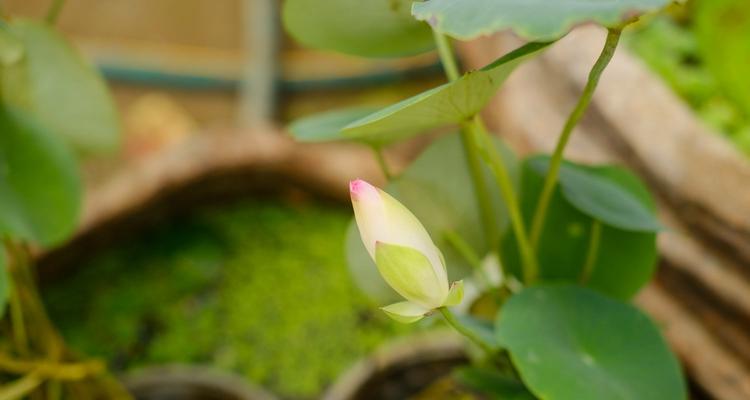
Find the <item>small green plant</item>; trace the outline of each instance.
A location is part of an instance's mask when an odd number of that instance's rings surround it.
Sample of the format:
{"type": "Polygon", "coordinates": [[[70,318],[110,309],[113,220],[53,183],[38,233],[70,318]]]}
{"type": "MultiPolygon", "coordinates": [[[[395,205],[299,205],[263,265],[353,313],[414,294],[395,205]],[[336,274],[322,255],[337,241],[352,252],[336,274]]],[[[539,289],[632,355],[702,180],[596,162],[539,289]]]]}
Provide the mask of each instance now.
{"type": "Polygon", "coordinates": [[[750,3],[740,0],[703,0],[694,2],[694,20],[696,36],[700,53],[708,69],[716,78],[723,93],[738,104],[745,118],[750,118],[750,78],[747,73],[747,66],[750,61],[750,3]]]}
{"type": "Polygon", "coordinates": [[[748,94],[750,90],[750,80],[744,70],[750,59],[750,3],[743,0],[692,0],[689,7],[673,7],[634,31],[629,38],[630,47],[684,99],[704,122],[729,139],[740,150],[750,156],[750,105],[748,94]]]}
{"type": "Polygon", "coordinates": [[[330,238],[343,235],[349,222],[348,211],[316,202],[287,204],[274,200],[248,200],[216,207],[210,206],[191,212],[191,216],[142,233],[137,237],[89,256],[75,274],[46,287],[43,294],[54,320],[74,350],[110,360],[117,372],[131,370],[154,364],[175,363],[209,364],[238,374],[284,398],[316,399],[328,385],[365,352],[370,351],[385,340],[414,331],[415,326],[396,323],[372,308],[368,300],[350,279],[344,261],[343,243],[330,238]],[[300,332],[317,332],[300,340],[300,332]]]}
{"type": "Polygon", "coordinates": [[[44,22],[4,16],[0,17],[0,234],[4,243],[0,250],[0,317],[4,317],[0,324],[0,399],[21,399],[98,398],[125,399],[131,398],[106,371],[104,364],[98,361],[83,361],[67,349],[63,340],[48,318],[40,298],[32,265],[31,247],[46,248],[59,244],[71,235],[78,222],[82,199],[82,185],[76,158],[116,148],[119,136],[119,129],[115,108],[102,79],[52,26],[64,2],[55,0],[44,22]]]}
{"type": "Polygon", "coordinates": [[[449,82],[378,111],[359,107],[313,116],[293,123],[289,129],[298,140],[311,142],[341,140],[354,141],[372,147],[390,183],[384,191],[358,179],[350,187],[356,222],[351,223],[347,240],[350,269],[365,291],[382,302],[385,314],[408,324],[437,313],[484,352],[475,365],[456,374],[463,383],[492,398],[563,400],[631,399],[678,400],[687,398],[686,385],[677,361],[651,320],[627,302],[652,278],[657,258],[655,237],[662,228],[655,215],[655,205],[645,185],[625,168],[609,165],[583,165],[563,160],[563,153],[573,131],[588,106],[602,74],[616,51],[623,29],[644,13],[668,7],[670,0],[651,0],[522,2],[514,0],[431,0],[413,3],[405,0],[337,1],[286,0],[283,15],[289,33],[311,47],[368,57],[396,57],[424,52],[430,29],[449,82]],[[537,155],[519,161],[507,147],[487,132],[478,114],[516,66],[544,51],[575,25],[591,21],[607,28],[607,38],[580,98],[561,131],[556,148],[551,156],[537,155]],[[511,30],[529,42],[479,70],[460,73],[448,39],[468,40],[503,30],[511,30]],[[460,131],[435,141],[414,163],[396,176],[390,171],[381,154],[383,147],[431,130],[453,125],[460,131]],[[492,321],[450,309],[470,306],[469,286],[491,297],[498,312],[492,321]]]}

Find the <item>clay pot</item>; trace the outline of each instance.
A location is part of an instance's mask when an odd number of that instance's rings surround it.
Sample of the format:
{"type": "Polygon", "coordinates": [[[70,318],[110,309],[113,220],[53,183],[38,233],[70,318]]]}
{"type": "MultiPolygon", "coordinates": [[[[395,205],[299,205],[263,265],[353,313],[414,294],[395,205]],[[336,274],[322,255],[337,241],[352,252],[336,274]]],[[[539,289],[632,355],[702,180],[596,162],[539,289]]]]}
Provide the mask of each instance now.
{"type": "Polygon", "coordinates": [[[468,362],[463,341],[455,335],[443,331],[427,334],[421,334],[395,341],[380,348],[368,357],[360,361],[342,375],[324,395],[323,400],[384,400],[408,398],[422,391],[451,372],[453,368],[468,362]]]}
{"type": "Polygon", "coordinates": [[[126,376],[123,380],[125,387],[132,393],[136,400],[275,400],[276,397],[265,391],[250,384],[240,377],[206,367],[181,365],[150,367],[126,376]]]}

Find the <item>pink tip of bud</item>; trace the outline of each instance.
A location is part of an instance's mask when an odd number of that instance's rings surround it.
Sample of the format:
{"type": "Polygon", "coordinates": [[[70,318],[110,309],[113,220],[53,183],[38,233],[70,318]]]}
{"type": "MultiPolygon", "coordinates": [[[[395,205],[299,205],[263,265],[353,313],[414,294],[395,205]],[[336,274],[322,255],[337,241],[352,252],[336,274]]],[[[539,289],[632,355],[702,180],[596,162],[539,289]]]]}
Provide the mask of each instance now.
{"type": "Polygon", "coordinates": [[[353,200],[358,200],[368,198],[373,199],[379,196],[377,188],[365,181],[360,179],[358,179],[350,182],[350,193],[353,200]]]}

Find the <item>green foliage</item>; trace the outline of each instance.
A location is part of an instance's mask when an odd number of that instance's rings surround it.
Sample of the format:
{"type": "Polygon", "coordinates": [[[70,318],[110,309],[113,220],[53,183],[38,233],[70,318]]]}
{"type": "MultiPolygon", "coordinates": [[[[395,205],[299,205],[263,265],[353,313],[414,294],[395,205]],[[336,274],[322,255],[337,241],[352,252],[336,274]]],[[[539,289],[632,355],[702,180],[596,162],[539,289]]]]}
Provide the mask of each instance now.
{"type": "Polygon", "coordinates": [[[469,40],[483,35],[487,35],[503,30],[510,29],[523,38],[533,41],[549,41],[558,39],[566,34],[575,25],[591,21],[607,27],[615,27],[634,15],[659,9],[669,4],[672,0],[560,0],[544,2],[520,0],[431,0],[415,3],[413,7],[414,16],[420,20],[427,21],[439,31],[463,40],[469,40]]]}
{"type": "Polygon", "coordinates": [[[248,201],[220,209],[207,209],[192,217],[162,225],[154,231],[95,255],[70,278],[44,290],[51,314],[75,349],[107,358],[119,368],[128,369],[150,364],[179,362],[190,363],[207,363],[232,370],[287,397],[314,398],[341,372],[385,339],[409,331],[408,327],[393,322],[372,307],[352,283],[344,264],[342,243],[335,239],[343,236],[349,217],[346,211],[317,205],[282,206],[262,201],[248,201]]]}
{"type": "MultiPolygon", "coordinates": [[[[493,243],[483,236],[482,223],[465,154],[461,148],[461,137],[456,133],[443,136],[434,142],[397,178],[389,184],[387,191],[408,208],[424,225],[433,240],[445,257],[450,279],[454,281],[466,277],[473,268],[451,242],[448,235],[452,233],[461,238],[475,254],[483,255],[489,252],[493,243]]],[[[347,261],[352,275],[360,288],[371,298],[385,304],[395,302],[399,298],[381,278],[374,263],[367,253],[360,239],[353,220],[346,234],[347,261]]],[[[491,196],[496,225],[502,230],[508,226],[507,210],[487,166],[482,166],[482,172],[491,196]]],[[[517,175],[517,162],[514,154],[498,140],[494,140],[495,145],[504,157],[506,166],[515,181],[517,175]]]]}
{"type": "Polygon", "coordinates": [[[717,90],[716,82],[712,76],[705,68],[702,57],[699,53],[696,37],[685,25],[679,23],[668,16],[659,16],[634,30],[629,36],[628,44],[636,53],[647,61],[650,67],[662,75],[671,86],[692,105],[697,108],[716,94],[717,90]]]}
{"type": "Polygon", "coordinates": [[[13,19],[7,26],[9,33],[23,44],[24,56],[22,60],[5,68],[0,77],[3,101],[26,110],[50,130],[64,138],[66,142],[79,151],[87,154],[115,149],[119,141],[119,123],[113,102],[101,77],[71,46],[55,29],[45,23],[22,19],[13,19]]]}
{"type": "MultiPolygon", "coordinates": [[[[482,221],[478,208],[466,155],[462,148],[462,139],[458,133],[451,133],[435,141],[394,180],[390,184],[388,189],[422,221],[450,264],[464,271],[471,268],[446,237],[447,232],[455,233],[478,255],[486,254],[494,244],[489,238],[485,238],[481,229],[482,221]]],[[[492,209],[495,219],[492,223],[503,231],[508,225],[508,213],[488,167],[482,165],[481,172],[490,195],[492,209]]],[[[500,140],[496,138],[492,142],[503,157],[504,163],[512,179],[517,182],[518,172],[518,164],[515,154],[500,140]]]]}
{"type": "Polygon", "coordinates": [[[4,66],[11,65],[19,61],[23,57],[24,51],[24,47],[22,42],[8,31],[6,27],[0,25],[0,65],[4,66]]]}
{"type": "Polygon", "coordinates": [[[743,0],[699,0],[694,3],[695,11],[694,15],[695,31],[699,49],[707,68],[717,80],[723,92],[739,105],[745,117],[750,117],[750,77],[747,72],[750,64],[750,2],[743,0]]]}
{"type": "Polygon", "coordinates": [[[497,336],[502,345],[509,350],[513,361],[526,385],[538,398],[561,400],[642,400],[687,399],[686,387],[677,362],[653,323],[634,307],[608,298],[587,289],[571,286],[544,286],[529,288],[514,296],[506,303],[498,319],[497,336]]]}
{"type": "MultiPolygon", "coordinates": [[[[552,400],[583,399],[684,399],[687,393],[676,361],[651,322],[635,309],[603,295],[625,300],[633,296],[652,276],[656,262],[656,235],[662,228],[655,215],[655,206],[645,186],[633,174],[614,166],[591,167],[562,162],[560,150],[553,159],[531,158],[521,165],[521,196],[517,196],[516,160],[503,146],[492,143],[477,116],[514,68],[562,36],[575,25],[592,21],[611,29],[606,44],[589,77],[586,91],[568,120],[559,148],[563,151],[568,135],[589,103],[601,75],[617,45],[621,29],[640,14],[665,7],[671,0],[562,0],[545,2],[509,0],[429,0],[413,3],[413,16],[429,23],[436,32],[437,49],[452,81],[358,119],[362,109],[336,111],[301,121],[290,127],[298,138],[315,141],[348,139],[379,148],[446,125],[461,124],[467,134],[461,144],[455,134],[435,143],[385,189],[419,218],[446,257],[449,272],[454,280],[464,267],[476,267],[496,253],[500,243],[502,264],[516,279],[504,279],[499,288],[487,288],[490,301],[500,310],[495,330],[470,317],[455,318],[445,307],[438,308],[446,321],[485,352],[487,369],[466,369],[457,375],[465,384],[494,399],[528,399],[536,397],[552,400]],[[461,40],[509,29],[532,42],[482,68],[458,78],[450,46],[443,33],[461,40]],[[540,239],[525,232],[532,221],[547,174],[549,182],[543,198],[554,188],[548,209],[544,202],[539,216],[547,215],[540,239]],[[510,364],[492,344],[498,344],[509,351],[516,370],[510,364]],[[553,282],[576,283],[596,290],[573,286],[537,286],[553,282]],[[522,290],[502,304],[515,290],[522,290]],[[524,382],[517,380],[516,369],[524,382]]],[[[354,223],[350,223],[346,236],[347,259],[356,282],[384,305],[399,298],[384,282],[360,240],[354,223]]],[[[366,48],[369,38],[339,34],[342,8],[336,1],[324,17],[305,17],[306,9],[296,9],[291,27],[307,25],[316,35],[325,30],[327,43],[320,47],[335,48],[345,42],[347,48],[366,48]],[[334,19],[331,29],[318,21],[334,19]]],[[[407,299],[430,284],[428,277],[416,279],[424,260],[403,249],[388,253],[388,271],[382,271],[407,299]]],[[[400,311],[399,316],[409,322],[422,317],[421,309],[401,303],[386,307],[386,312],[400,311]]],[[[365,230],[383,228],[389,218],[375,222],[361,221],[365,230]]],[[[347,17],[361,11],[359,3],[347,17]]]]}
{"type": "MultiPolygon", "coordinates": [[[[654,217],[654,204],[646,188],[635,176],[623,169],[612,166],[586,167],[566,162],[561,172],[561,180],[552,197],[545,226],[537,247],[537,253],[540,269],[540,279],[547,282],[554,281],[578,282],[585,279],[587,286],[616,297],[624,299],[632,297],[651,277],[656,266],[657,254],[654,230],[659,226],[654,217]],[[624,212],[618,218],[601,220],[600,204],[607,204],[613,200],[620,202],[641,205],[634,208],[633,223],[640,218],[643,224],[621,224],[629,214],[624,212]],[[577,201],[588,193],[593,193],[602,188],[608,189],[611,194],[602,197],[597,192],[595,207],[582,208],[565,194],[575,192],[577,201]],[[602,224],[597,245],[592,242],[595,220],[602,224]],[[590,276],[584,279],[584,269],[590,263],[590,276]],[[587,179],[578,179],[580,173],[587,174],[587,179]],[[611,219],[618,224],[610,224],[611,219]]],[[[521,206],[525,221],[530,222],[542,187],[548,158],[544,157],[529,158],[522,164],[521,181],[521,206]]],[[[521,263],[513,233],[504,239],[502,256],[504,265],[516,276],[521,276],[521,263]]],[[[609,214],[625,208],[607,208],[609,214]]],[[[591,202],[581,202],[589,206],[591,202]]]]}
{"type": "Polygon", "coordinates": [[[498,349],[500,348],[495,336],[493,324],[489,321],[475,317],[470,314],[463,314],[456,317],[464,327],[493,348],[498,349]]]}
{"type": "Polygon", "coordinates": [[[288,128],[299,141],[329,141],[346,139],[363,142],[375,146],[384,146],[425,132],[431,129],[462,122],[480,111],[492,97],[498,88],[519,64],[549,45],[541,43],[531,43],[512,52],[479,70],[471,72],[456,81],[434,88],[375,112],[366,113],[367,107],[357,107],[315,115],[292,123],[288,128]]]}
{"type": "Polygon", "coordinates": [[[432,35],[428,26],[415,20],[410,16],[410,0],[370,0],[366,1],[344,0],[286,0],[283,6],[283,18],[286,29],[295,39],[306,46],[319,49],[332,50],[347,54],[366,57],[395,57],[413,55],[433,49],[432,35]]]}
{"type": "Polygon", "coordinates": [[[0,248],[0,319],[2,319],[4,315],[11,289],[10,285],[8,272],[6,255],[4,250],[0,248]]]}
{"type": "Polygon", "coordinates": [[[535,397],[526,390],[522,383],[505,375],[494,369],[471,366],[459,368],[454,374],[459,383],[485,396],[490,400],[535,400],[535,397]]]}
{"type": "MultiPolygon", "coordinates": [[[[31,364],[58,357],[65,350],[55,330],[47,323],[42,310],[25,310],[40,301],[35,279],[18,279],[22,276],[33,276],[30,264],[21,250],[29,243],[36,248],[51,247],[66,240],[75,231],[81,209],[83,187],[73,149],[86,153],[113,149],[117,143],[118,127],[115,110],[101,77],[83,61],[64,39],[48,24],[22,19],[8,19],[4,14],[0,19],[0,238],[4,239],[0,252],[0,317],[3,317],[10,287],[14,291],[13,316],[8,323],[17,340],[2,345],[4,352],[21,356],[31,364]],[[27,341],[31,343],[40,338],[46,342],[44,346],[22,345],[27,341]],[[13,263],[15,274],[8,274],[6,263],[13,263]],[[5,248],[15,258],[6,261],[5,248]]],[[[14,396],[10,387],[5,394],[13,398],[28,397],[37,398],[47,389],[46,378],[31,374],[17,380],[19,392],[14,396]],[[21,387],[31,378],[32,384],[21,387]]],[[[90,384],[92,392],[111,393],[118,384],[103,387],[95,378],[90,384]]],[[[48,20],[53,20],[63,2],[55,1],[48,20]]],[[[65,390],[65,383],[57,382],[57,397],[65,390]]],[[[11,376],[20,372],[4,369],[3,373],[11,376]]],[[[51,389],[48,396],[56,397],[51,389]]]]}
{"type": "Polygon", "coordinates": [[[56,244],[67,237],[74,229],[79,215],[82,189],[77,167],[73,156],[62,142],[24,112],[0,106],[0,178],[0,234],[34,242],[44,246],[56,244]]]}
{"type": "Polygon", "coordinates": [[[119,131],[115,110],[102,79],[50,25],[20,18],[0,23],[0,130],[4,133],[0,137],[0,234],[8,235],[10,239],[29,241],[45,246],[57,244],[73,232],[80,212],[82,185],[74,158],[69,152],[68,145],[84,152],[111,150],[117,144],[119,131]]]}
{"type": "Polygon", "coordinates": [[[465,121],[480,111],[487,103],[515,68],[541,50],[547,47],[547,43],[530,43],[504,56],[482,69],[470,72],[457,80],[427,91],[388,107],[354,122],[343,128],[342,134],[353,139],[360,139],[383,144],[391,143],[431,129],[465,121]]]}
{"type": "MultiPolygon", "coordinates": [[[[659,17],[632,33],[628,41],[630,47],[684,99],[694,108],[699,116],[712,127],[729,138],[742,151],[750,155],[750,117],[740,104],[727,95],[722,85],[729,84],[725,77],[717,76],[714,68],[708,67],[704,52],[699,49],[698,38],[694,25],[676,20],[668,15],[659,17]]],[[[713,40],[716,46],[723,46],[724,39],[728,41],[747,40],[740,36],[727,36],[713,40]]],[[[731,86],[739,88],[747,85],[745,75],[731,86]]],[[[694,20],[702,19],[697,14],[699,8],[693,6],[694,20]]],[[[736,62],[731,59],[721,60],[726,63],[736,62]]],[[[742,0],[734,2],[745,4],[742,0]]],[[[714,27],[717,31],[722,27],[714,27]]]]}
{"type": "Polygon", "coordinates": [[[288,126],[289,132],[293,135],[295,139],[301,142],[321,142],[343,140],[349,139],[341,134],[341,130],[349,124],[375,112],[377,109],[366,107],[354,107],[345,109],[338,110],[317,114],[297,120],[288,126]]]}
{"type": "MultiPolygon", "coordinates": [[[[662,227],[655,215],[653,201],[644,185],[638,182],[637,178],[624,170],[613,167],[590,167],[564,162],[559,173],[559,183],[563,195],[568,202],[583,213],[608,225],[629,231],[648,232],[660,231],[662,227]]],[[[549,167],[549,159],[545,158],[529,159],[530,167],[535,169],[539,175],[545,175],[549,167]]]]}

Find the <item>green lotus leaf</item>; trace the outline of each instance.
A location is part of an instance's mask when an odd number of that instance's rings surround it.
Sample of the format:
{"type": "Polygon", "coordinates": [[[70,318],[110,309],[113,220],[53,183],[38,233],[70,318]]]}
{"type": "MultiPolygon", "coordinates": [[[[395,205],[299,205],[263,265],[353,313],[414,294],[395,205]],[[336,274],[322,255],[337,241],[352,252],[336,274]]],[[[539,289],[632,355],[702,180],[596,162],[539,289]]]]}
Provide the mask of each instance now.
{"type": "Polygon", "coordinates": [[[413,4],[413,13],[416,18],[428,22],[436,29],[458,39],[469,40],[484,35],[489,35],[502,30],[511,30],[523,38],[533,41],[549,41],[558,39],[566,34],[573,26],[587,22],[594,22],[607,27],[613,27],[638,14],[658,10],[669,4],[672,0],[481,0],[430,0],[413,4]]]}
{"type": "Polygon", "coordinates": [[[687,400],[686,384],[677,360],[671,352],[654,323],[646,316],[633,306],[607,297],[589,289],[566,285],[529,287],[510,298],[501,311],[497,320],[496,331],[498,342],[510,352],[512,361],[518,369],[522,379],[532,393],[540,399],[571,400],[687,400]]]}

